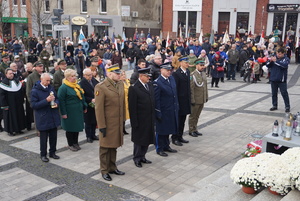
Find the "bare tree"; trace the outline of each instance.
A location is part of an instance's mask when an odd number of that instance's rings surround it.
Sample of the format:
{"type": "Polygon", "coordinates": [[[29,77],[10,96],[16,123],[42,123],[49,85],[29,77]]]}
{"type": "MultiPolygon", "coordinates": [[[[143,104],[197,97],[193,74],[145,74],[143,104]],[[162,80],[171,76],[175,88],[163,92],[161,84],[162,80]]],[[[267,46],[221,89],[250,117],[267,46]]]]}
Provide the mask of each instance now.
{"type": "Polygon", "coordinates": [[[31,12],[28,14],[32,16],[33,23],[34,25],[34,21],[36,22],[37,26],[32,26],[32,29],[38,32],[38,36],[41,36],[42,30],[42,25],[46,22],[48,21],[51,16],[50,7],[51,9],[51,4],[52,4],[56,1],[50,0],[31,0],[31,12]],[[49,12],[45,12],[45,10],[46,8],[49,12]]]}
{"type": "MultiPolygon", "coordinates": [[[[3,40],[3,33],[6,28],[8,28],[5,18],[2,17],[9,17],[10,15],[10,4],[12,4],[12,1],[6,1],[0,0],[0,36],[3,40]]],[[[13,6],[12,9],[14,9],[13,6]]]]}

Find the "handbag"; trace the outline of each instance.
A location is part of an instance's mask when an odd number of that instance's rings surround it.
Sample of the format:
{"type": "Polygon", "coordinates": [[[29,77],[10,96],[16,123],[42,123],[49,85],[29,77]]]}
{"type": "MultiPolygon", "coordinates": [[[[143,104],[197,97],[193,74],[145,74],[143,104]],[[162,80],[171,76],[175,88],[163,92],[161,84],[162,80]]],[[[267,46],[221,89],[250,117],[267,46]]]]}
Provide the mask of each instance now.
{"type": "Polygon", "coordinates": [[[225,71],[223,70],[225,69],[221,66],[220,66],[215,69],[219,72],[225,71]]]}

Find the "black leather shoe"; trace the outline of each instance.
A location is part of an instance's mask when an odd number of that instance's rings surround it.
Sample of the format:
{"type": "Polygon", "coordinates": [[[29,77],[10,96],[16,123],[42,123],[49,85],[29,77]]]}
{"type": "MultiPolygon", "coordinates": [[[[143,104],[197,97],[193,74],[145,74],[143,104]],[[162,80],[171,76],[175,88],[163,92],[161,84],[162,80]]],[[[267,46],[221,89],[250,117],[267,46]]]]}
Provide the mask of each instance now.
{"type": "Polygon", "coordinates": [[[144,158],[144,159],[141,160],[142,163],[151,164],[153,162],[149,160],[148,160],[144,158]]]}
{"type": "Polygon", "coordinates": [[[181,139],[180,137],[179,142],[184,143],[189,143],[189,141],[182,138],[181,139]]]}
{"type": "Polygon", "coordinates": [[[288,108],[284,110],[286,111],[284,112],[289,113],[290,111],[290,109],[288,108]]]}
{"type": "Polygon", "coordinates": [[[183,145],[180,141],[176,140],[172,140],[172,143],[175,145],[179,146],[183,146],[183,145]]]}
{"type": "Polygon", "coordinates": [[[102,174],[103,179],[107,181],[112,181],[112,179],[108,173],[106,174],[102,174]]]}
{"type": "Polygon", "coordinates": [[[273,111],[278,109],[278,108],[274,106],[270,108],[270,111],[273,111]]]}
{"type": "Polygon", "coordinates": [[[46,156],[42,156],[41,159],[43,162],[49,162],[49,160],[46,156]]]}
{"type": "Polygon", "coordinates": [[[56,159],[60,159],[60,157],[58,155],[54,154],[48,156],[51,158],[56,159]]]}
{"type": "Polygon", "coordinates": [[[173,149],[170,147],[167,148],[163,150],[171,153],[177,153],[177,150],[173,149]]]}
{"type": "Polygon", "coordinates": [[[4,131],[2,125],[0,128],[0,132],[3,132],[4,131]]]}
{"type": "Polygon", "coordinates": [[[202,136],[203,134],[197,131],[193,132],[195,133],[199,136],[202,136]]]}
{"type": "Polygon", "coordinates": [[[193,137],[198,137],[198,135],[194,132],[188,134],[193,137]]]}
{"type": "Polygon", "coordinates": [[[17,134],[24,134],[24,132],[22,131],[18,131],[17,134]]]}
{"type": "Polygon", "coordinates": [[[87,138],[87,143],[93,143],[93,139],[91,138],[87,138]]]}
{"type": "Polygon", "coordinates": [[[94,136],[93,135],[92,140],[97,140],[98,142],[99,138],[98,136],[94,136]]]}
{"type": "Polygon", "coordinates": [[[14,136],[16,135],[12,132],[10,132],[9,131],[8,136],[14,136]]]}
{"type": "Polygon", "coordinates": [[[163,157],[167,157],[168,155],[168,154],[162,151],[158,152],[157,153],[157,154],[163,157]]]}
{"type": "Polygon", "coordinates": [[[111,172],[108,173],[112,174],[121,175],[125,175],[125,172],[120,171],[117,169],[111,172]]]}
{"type": "Polygon", "coordinates": [[[142,165],[140,161],[135,161],[134,163],[136,167],[141,168],[142,168],[142,165]]]}

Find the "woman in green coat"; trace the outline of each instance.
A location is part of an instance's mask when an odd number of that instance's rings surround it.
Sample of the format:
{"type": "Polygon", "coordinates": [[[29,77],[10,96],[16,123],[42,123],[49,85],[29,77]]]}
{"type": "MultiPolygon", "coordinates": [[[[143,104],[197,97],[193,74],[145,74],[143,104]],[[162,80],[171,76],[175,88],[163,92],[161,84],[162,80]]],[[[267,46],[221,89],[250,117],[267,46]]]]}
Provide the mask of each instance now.
{"type": "Polygon", "coordinates": [[[72,151],[77,151],[81,149],[78,143],[78,138],[79,132],[83,131],[84,125],[84,117],[83,113],[86,113],[87,109],[87,105],[84,98],[84,92],[82,88],[77,83],[77,74],[75,70],[71,69],[67,69],[64,73],[65,79],[63,79],[63,83],[58,90],[58,97],[60,104],[60,112],[62,119],[62,128],[66,131],[66,135],[69,147],[68,148],[72,151]]]}

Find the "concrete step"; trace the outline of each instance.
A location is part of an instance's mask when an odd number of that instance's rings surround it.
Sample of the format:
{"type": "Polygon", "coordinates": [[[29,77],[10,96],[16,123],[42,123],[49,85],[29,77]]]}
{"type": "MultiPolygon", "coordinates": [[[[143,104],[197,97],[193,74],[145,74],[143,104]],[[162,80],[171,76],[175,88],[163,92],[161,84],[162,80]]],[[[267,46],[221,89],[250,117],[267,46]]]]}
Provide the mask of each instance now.
{"type": "Polygon", "coordinates": [[[283,197],[284,196],[271,194],[267,188],[266,188],[259,193],[253,198],[249,201],[280,201],[283,197]]]}
{"type": "Polygon", "coordinates": [[[285,196],[280,200],[282,201],[299,201],[300,199],[300,191],[298,190],[293,190],[290,192],[285,196]]]}

